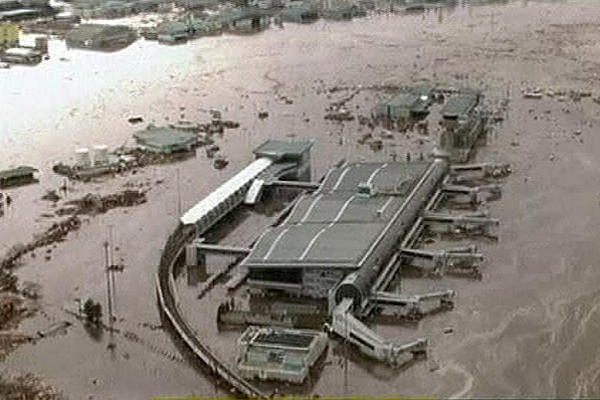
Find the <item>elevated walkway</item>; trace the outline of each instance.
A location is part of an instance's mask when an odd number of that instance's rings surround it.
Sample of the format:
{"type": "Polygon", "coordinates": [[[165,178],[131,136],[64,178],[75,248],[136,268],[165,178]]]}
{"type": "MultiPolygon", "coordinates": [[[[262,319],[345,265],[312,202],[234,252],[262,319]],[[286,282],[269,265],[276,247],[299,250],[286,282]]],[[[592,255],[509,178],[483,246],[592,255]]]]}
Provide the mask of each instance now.
{"type": "Polygon", "coordinates": [[[385,362],[393,366],[400,366],[409,361],[416,355],[426,353],[427,343],[426,339],[418,339],[402,344],[395,343],[382,338],[359,320],[353,316],[352,309],[354,300],[350,298],[344,298],[334,309],[332,319],[332,325],[324,327],[331,333],[334,333],[358,347],[361,352],[366,355],[377,360],[385,362]]]}
{"type": "Polygon", "coordinates": [[[266,182],[279,182],[279,179],[285,179],[310,180],[310,161],[309,153],[314,141],[289,141],[274,139],[269,139],[253,151],[257,159],[187,211],[180,219],[183,226],[196,225],[196,236],[200,236],[235,208],[244,202],[251,205],[259,201],[266,182]]]}
{"type": "Polygon", "coordinates": [[[274,161],[269,158],[264,157],[256,160],[234,176],[198,203],[184,214],[180,220],[183,225],[188,225],[195,224],[198,235],[202,234],[233,209],[242,203],[250,186],[255,179],[272,165],[274,161]]]}

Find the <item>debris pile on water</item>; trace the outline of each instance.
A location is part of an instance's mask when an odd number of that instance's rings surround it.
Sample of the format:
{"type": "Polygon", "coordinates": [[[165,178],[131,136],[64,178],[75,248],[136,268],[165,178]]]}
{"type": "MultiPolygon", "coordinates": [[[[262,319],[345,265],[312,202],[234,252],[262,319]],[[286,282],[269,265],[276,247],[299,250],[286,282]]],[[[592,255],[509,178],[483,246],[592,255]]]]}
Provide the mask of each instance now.
{"type": "MultiPolygon", "coordinates": [[[[57,211],[57,215],[71,215],[63,221],[56,222],[42,234],[37,236],[33,241],[27,244],[17,244],[10,248],[0,262],[0,270],[7,269],[11,269],[17,266],[22,256],[33,251],[38,248],[46,246],[63,241],[70,232],[78,230],[82,223],[78,215],[92,215],[104,213],[111,209],[119,207],[132,207],[146,202],[146,192],[131,190],[126,190],[121,192],[104,196],[96,195],[89,193],[82,198],[70,201],[66,204],[73,207],[62,208],[57,211]]],[[[0,275],[0,285],[4,282],[0,275]]],[[[7,284],[11,283],[9,278],[7,284]]],[[[45,258],[49,259],[49,255],[45,258]]]]}
{"type": "Polygon", "coordinates": [[[72,213],[90,215],[101,214],[106,212],[111,209],[119,207],[130,207],[145,203],[147,201],[146,192],[135,190],[126,190],[124,191],[104,196],[90,193],[81,198],[67,202],[66,204],[76,206],[70,209],[72,213]]]}
{"type": "Polygon", "coordinates": [[[61,400],[65,398],[57,389],[44,383],[41,379],[31,374],[10,377],[0,377],[0,398],[7,399],[25,399],[48,400],[61,400]]]}

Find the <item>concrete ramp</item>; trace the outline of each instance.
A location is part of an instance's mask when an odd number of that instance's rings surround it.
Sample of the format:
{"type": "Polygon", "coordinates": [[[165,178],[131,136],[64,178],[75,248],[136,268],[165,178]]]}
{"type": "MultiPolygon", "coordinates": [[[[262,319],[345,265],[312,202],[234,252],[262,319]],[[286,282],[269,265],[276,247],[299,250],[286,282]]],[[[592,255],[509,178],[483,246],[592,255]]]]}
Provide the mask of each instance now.
{"type": "Polygon", "coordinates": [[[246,193],[244,200],[244,204],[249,205],[253,205],[257,203],[260,199],[262,195],[265,183],[264,179],[255,179],[246,193]]]}

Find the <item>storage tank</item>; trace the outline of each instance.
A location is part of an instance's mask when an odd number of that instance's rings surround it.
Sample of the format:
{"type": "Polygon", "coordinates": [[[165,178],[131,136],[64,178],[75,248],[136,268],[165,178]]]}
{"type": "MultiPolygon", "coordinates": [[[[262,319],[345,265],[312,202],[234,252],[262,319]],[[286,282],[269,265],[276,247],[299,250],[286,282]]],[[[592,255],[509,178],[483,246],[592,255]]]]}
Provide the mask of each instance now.
{"type": "Polygon", "coordinates": [[[86,168],[91,166],[91,161],[90,157],[89,150],[88,148],[80,148],[75,151],[76,155],[76,162],[75,166],[78,167],[82,168],[86,168]]]}
{"type": "Polygon", "coordinates": [[[108,146],[106,145],[97,145],[95,146],[94,147],[94,165],[99,166],[108,164],[108,146]]]}

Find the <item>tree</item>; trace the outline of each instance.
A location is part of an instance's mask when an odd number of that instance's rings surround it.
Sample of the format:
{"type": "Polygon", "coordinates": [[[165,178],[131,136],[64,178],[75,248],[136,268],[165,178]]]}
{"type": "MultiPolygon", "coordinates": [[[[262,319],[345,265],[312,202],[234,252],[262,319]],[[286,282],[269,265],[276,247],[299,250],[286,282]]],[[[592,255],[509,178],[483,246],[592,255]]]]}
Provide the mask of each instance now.
{"type": "Polygon", "coordinates": [[[83,312],[88,322],[92,323],[97,324],[99,323],[102,317],[102,308],[100,303],[97,303],[90,299],[89,299],[84,303],[83,312]]]}

